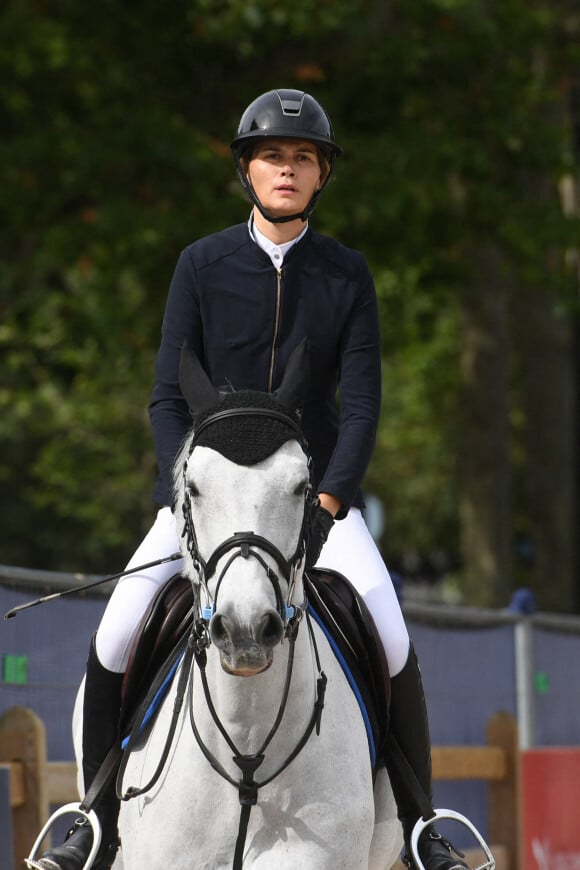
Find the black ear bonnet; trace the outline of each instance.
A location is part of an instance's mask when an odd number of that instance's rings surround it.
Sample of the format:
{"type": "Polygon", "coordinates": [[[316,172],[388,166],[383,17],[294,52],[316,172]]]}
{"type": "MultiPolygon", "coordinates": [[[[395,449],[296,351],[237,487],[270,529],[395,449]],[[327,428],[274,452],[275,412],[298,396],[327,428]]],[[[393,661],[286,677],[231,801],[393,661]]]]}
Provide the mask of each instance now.
{"type": "Polygon", "coordinates": [[[251,466],[262,461],[274,453],[288,440],[296,439],[300,424],[298,412],[292,413],[269,394],[253,391],[241,391],[228,394],[217,405],[194,418],[194,439],[196,445],[210,447],[238,465],[251,466]],[[240,414],[226,412],[239,410],[240,414]]]}

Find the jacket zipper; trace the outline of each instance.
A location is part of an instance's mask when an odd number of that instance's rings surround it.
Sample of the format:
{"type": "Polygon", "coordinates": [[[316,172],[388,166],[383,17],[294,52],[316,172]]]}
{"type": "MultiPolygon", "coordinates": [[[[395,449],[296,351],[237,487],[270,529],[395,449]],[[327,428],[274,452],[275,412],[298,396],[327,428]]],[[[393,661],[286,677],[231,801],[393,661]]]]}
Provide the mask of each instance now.
{"type": "Polygon", "coordinates": [[[276,307],[274,331],[271,352],[269,377],[268,382],[268,392],[272,392],[273,388],[274,369],[275,365],[276,351],[276,344],[278,339],[280,323],[281,299],[281,281],[282,273],[281,269],[276,269],[277,276],[276,285],[276,307]]]}

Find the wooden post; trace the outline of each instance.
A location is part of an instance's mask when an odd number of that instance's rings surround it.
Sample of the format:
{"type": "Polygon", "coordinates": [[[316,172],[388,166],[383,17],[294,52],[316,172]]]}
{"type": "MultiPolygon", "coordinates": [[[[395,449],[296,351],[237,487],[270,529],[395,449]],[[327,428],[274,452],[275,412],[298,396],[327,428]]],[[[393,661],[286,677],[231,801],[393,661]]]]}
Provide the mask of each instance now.
{"type": "Polygon", "coordinates": [[[519,754],[517,721],[509,714],[501,710],[489,719],[486,731],[486,737],[489,745],[502,748],[505,754],[506,774],[502,779],[494,779],[489,782],[489,842],[507,845],[511,870],[517,870],[520,866],[520,822],[518,809],[519,801],[519,754]]]}
{"type": "Polygon", "coordinates": [[[12,816],[11,799],[11,767],[0,764],[0,870],[13,870],[14,866],[13,847],[12,816]]]}
{"type": "Polygon", "coordinates": [[[13,807],[13,833],[15,866],[20,867],[27,856],[40,829],[48,816],[49,812],[46,754],[46,739],[44,726],[38,715],[23,707],[14,707],[6,712],[0,719],[0,762],[16,762],[22,767],[25,801],[15,801],[13,807]]]}

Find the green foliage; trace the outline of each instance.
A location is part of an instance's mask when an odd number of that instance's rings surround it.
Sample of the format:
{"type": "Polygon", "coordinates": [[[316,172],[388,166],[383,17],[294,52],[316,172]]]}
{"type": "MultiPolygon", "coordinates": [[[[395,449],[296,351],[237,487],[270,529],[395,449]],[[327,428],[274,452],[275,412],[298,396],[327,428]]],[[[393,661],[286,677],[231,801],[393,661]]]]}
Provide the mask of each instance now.
{"type": "Polygon", "coordinates": [[[179,87],[171,58],[176,35],[156,41],[156,6],[148,4],[149,21],[111,3],[85,10],[74,3],[61,3],[58,14],[42,5],[10,3],[4,15],[0,68],[14,70],[14,78],[2,75],[3,126],[11,133],[2,143],[2,223],[8,229],[3,243],[1,344],[5,361],[0,399],[2,456],[19,459],[3,467],[5,530],[3,560],[45,567],[108,569],[113,559],[124,559],[149,521],[153,508],[149,494],[155,473],[146,411],[166,290],[179,249],[195,235],[211,230],[211,209],[218,200],[238,213],[239,201],[230,193],[232,170],[224,149],[203,126],[192,124],[175,99],[185,99],[191,88],[179,87]],[[164,77],[156,76],[154,57],[163,65],[164,77]],[[35,527],[33,548],[27,529],[35,527]]]}
{"type": "Polygon", "coordinates": [[[431,553],[442,552],[452,559],[458,548],[458,530],[454,506],[456,499],[455,458],[458,440],[456,403],[459,386],[457,309],[453,304],[442,306],[436,294],[428,296],[421,292],[422,277],[420,268],[410,267],[407,272],[386,270],[377,274],[377,290],[383,314],[388,313],[382,328],[389,349],[384,361],[382,418],[375,457],[368,476],[368,489],[384,497],[386,509],[385,552],[395,564],[406,554],[425,557],[431,553]]]}
{"type": "Polygon", "coordinates": [[[561,213],[555,183],[574,166],[569,120],[564,110],[578,59],[572,16],[563,16],[558,3],[529,4],[521,0],[427,0],[387,3],[382,0],[298,0],[287,8],[268,0],[183,0],[166,5],[157,2],[80,4],[71,0],[8,0],[0,14],[0,218],[3,228],[1,265],[0,502],[4,531],[0,561],[50,568],[116,570],[150,520],[154,462],[146,412],[167,285],[181,247],[196,237],[245,218],[248,211],[235,183],[228,144],[243,107],[262,90],[281,85],[305,87],[327,106],[346,154],[314,220],[317,227],[366,252],[376,277],[383,331],[385,396],[382,425],[368,483],[389,508],[385,549],[394,560],[407,550],[425,554],[444,547],[452,561],[457,558],[455,454],[458,435],[458,291],[470,275],[469,253],[481,234],[490,235],[512,256],[522,276],[545,274],[565,302],[570,278],[559,265],[546,269],[546,251],[574,244],[578,221],[561,213]],[[551,191],[531,208],[528,193],[542,177],[551,191]]]}

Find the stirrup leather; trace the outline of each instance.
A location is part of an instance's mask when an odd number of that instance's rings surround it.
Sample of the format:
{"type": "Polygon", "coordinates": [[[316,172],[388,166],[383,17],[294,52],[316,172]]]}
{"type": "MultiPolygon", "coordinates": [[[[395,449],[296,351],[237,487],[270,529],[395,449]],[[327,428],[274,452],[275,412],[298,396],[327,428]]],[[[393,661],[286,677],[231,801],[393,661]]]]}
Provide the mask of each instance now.
{"type": "Polygon", "coordinates": [[[28,870],[42,870],[42,867],[36,862],[41,859],[37,854],[46,835],[56,820],[60,817],[64,815],[73,813],[81,816],[90,824],[93,834],[93,844],[82,870],[90,870],[97,856],[101,841],[102,836],[101,825],[97,815],[94,810],[84,811],[78,802],[73,802],[62,806],[52,814],[40,832],[25,863],[28,870]]]}
{"type": "Polygon", "coordinates": [[[418,845],[419,839],[424,830],[430,827],[438,820],[450,820],[458,822],[468,829],[478,842],[485,855],[485,859],[484,863],[478,865],[474,870],[495,870],[496,863],[489,847],[479,832],[470,820],[456,811],[444,809],[436,809],[432,817],[426,820],[420,817],[413,829],[410,840],[410,846],[411,856],[417,870],[425,870],[425,866],[419,856],[418,849],[418,845]]]}

